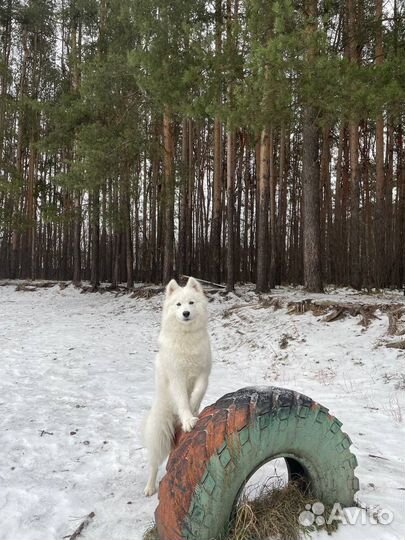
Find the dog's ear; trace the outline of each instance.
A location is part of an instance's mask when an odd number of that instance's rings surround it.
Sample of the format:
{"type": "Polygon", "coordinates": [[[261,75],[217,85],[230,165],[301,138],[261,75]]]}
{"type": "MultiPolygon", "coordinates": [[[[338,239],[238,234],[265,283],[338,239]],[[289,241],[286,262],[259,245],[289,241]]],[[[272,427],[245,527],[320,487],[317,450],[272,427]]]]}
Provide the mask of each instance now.
{"type": "Polygon", "coordinates": [[[178,284],[175,279],[172,279],[168,284],[166,287],[166,296],[170,296],[172,294],[178,289],[180,288],[178,284]]]}
{"type": "Polygon", "coordinates": [[[186,287],[191,288],[200,293],[203,293],[203,289],[201,285],[195,278],[191,277],[188,280],[186,287]]]}

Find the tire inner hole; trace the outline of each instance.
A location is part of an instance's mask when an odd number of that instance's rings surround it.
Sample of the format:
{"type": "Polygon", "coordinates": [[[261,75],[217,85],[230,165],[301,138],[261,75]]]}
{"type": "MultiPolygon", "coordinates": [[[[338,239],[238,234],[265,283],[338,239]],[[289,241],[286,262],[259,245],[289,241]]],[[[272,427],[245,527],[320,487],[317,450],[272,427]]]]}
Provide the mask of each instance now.
{"type": "Polygon", "coordinates": [[[257,498],[264,492],[274,489],[282,489],[290,482],[294,482],[298,484],[301,490],[306,491],[310,486],[310,482],[308,474],[304,467],[296,460],[290,457],[286,458],[279,457],[263,463],[254,471],[243,485],[235,501],[235,504],[241,498],[249,500],[253,500],[257,498]]]}

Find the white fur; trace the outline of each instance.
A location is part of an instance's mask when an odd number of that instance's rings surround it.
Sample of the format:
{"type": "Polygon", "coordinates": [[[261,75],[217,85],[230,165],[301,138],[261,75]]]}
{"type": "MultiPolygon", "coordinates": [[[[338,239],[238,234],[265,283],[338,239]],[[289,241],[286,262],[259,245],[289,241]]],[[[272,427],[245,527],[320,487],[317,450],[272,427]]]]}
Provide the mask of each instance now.
{"type": "Polygon", "coordinates": [[[146,420],[144,432],[144,441],[149,454],[150,474],[144,492],[147,497],[156,493],[156,480],[159,466],[170,453],[176,426],[180,425],[185,432],[191,431],[197,422],[200,405],[206,391],[211,367],[211,352],[207,326],[207,300],[199,283],[193,278],[189,278],[186,286],[182,289],[174,279],[167,285],[159,341],[160,348],[156,358],[155,371],[156,397],[146,420]]]}

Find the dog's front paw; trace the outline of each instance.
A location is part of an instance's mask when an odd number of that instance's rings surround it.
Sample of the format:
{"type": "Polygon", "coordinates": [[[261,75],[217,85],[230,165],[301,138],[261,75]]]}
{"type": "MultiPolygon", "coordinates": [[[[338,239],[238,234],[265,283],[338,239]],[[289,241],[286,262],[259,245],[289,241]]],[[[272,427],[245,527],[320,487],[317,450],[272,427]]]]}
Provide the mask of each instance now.
{"type": "Polygon", "coordinates": [[[182,430],[185,432],[190,432],[195,426],[198,420],[198,417],[190,416],[192,417],[187,418],[182,421],[182,430]]]}
{"type": "Polygon", "coordinates": [[[155,484],[150,484],[149,481],[145,487],[144,492],[145,497],[146,496],[149,497],[155,494],[157,490],[155,484]]]}

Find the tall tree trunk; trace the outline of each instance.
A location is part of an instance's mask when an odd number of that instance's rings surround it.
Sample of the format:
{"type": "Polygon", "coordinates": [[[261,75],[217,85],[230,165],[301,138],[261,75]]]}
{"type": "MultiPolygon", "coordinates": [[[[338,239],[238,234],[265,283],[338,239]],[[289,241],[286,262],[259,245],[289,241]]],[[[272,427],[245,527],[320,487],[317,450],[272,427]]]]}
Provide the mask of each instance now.
{"type": "MultiPolygon", "coordinates": [[[[27,71],[29,62],[28,29],[24,24],[22,31],[22,47],[23,51],[21,69],[20,68],[19,100],[21,107],[18,118],[17,150],[16,151],[16,169],[21,183],[24,183],[24,164],[26,151],[24,141],[25,132],[27,128],[26,109],[24,104],[24,100],[27,96],[27,71]]],[[[22,233],[18,230],[18,224],[13,231],[13,251],[14,255],[12,259],[13,263],[13,270],[12,272],[15,277],[19,276],[28,277],[25,266],[22,269],[22,252],[26,253],[27,248],[26,243],[27,238],[26,234],[22,233]]],[[[24,200],[22,196],[19,210],[21,215],[23,215],[23,206],[24,200]]],[[[14,219],[15,222],[19,221],[14,219]]]]}
{"type": "MultiPolygon", "coordinates": [[[[394,226],[395,220],[393,202],[393,196],[394,160],[394,153],[395,139],[399,136],[395,132],[393,123],[394,119],[390,116],[387,120],[386,147],[384,171],[385,186],[384,193],[384,215],[383,226],[385,234],[385,253],[386,257],[383,275],[383,281],[386,285],[393,283],[392,278],[392,272],[397,254],[393,250],[394,226]]],[[[398,170],[400,160],[397,153],[396,165],[398,170]]],[[[398,126],[397,130],[400,131],[401,126],[398,126]]]]}
{"type": "Polygon", "coordinates": [[[163,158],[164,166],[164,245],[163,272],[163,283],[167,283],[173,276],[174,267],[173,263],[174,255],[174,154],[173,129],[171,115],[169,109],[166,107],[163,118],[163,148],[164,154],[163,158]]]}
{"type": "Polygon", "coordinates": [[[279,168],[279,184],[280,188],[278,220],[278,230],[279,234],[278,241],[278,275],[277,280],[280,284],[286,279],[286,251],[287,229],[286,225],[287,221],[287,177],[286,164],[288,161],[286,158],[286,130],[284,124],[283,124],[280,131],[280,145],[279,168]]]}
{"type": "Polygon", "coordinates": [[[185,237],[186,241],[186,265],[185,267],[188,274],[192,274],[193,250],[193,240],[194,242],[193,233],[194,230],[193,225],[193,211],[195,171],[194,157],[193,153],[194,131],[194,124],[192,119],[188,119],[188,129],[187,127],[188,135],[188,172],[187,179],[188,183],[187,190],[187,199],[186,212],[185,229],[186,233],[185,237]]]}
{"type": "Polygon", "coordinates": [[[374,275],[374,265],[375,257],[373,256],[374,250],[371,201],[370,170],[370,146],[371,138],[367,123],[364,123],[364,139],[362,147],[362,164],[361,173],[363,190],[362,188],[362,198],[364,202],[362,204],[364,231],[364,248],[362,251],[362,257],[363,279],[369,287],[374,285],[375,281],[374,275]]]}
{"type": "MultiPolygon", "coordinates": [[[[90,281],[94,289],[97,289],[100,283],[100,184],[102,183],[97,181],[96,185],[91,187],[89,191],[89,198],[91,217],[90,225],[91,229],[91,255],[90,259],[91,263],[90,281]]],[[[99,7],[99,25],[98,48],[98,53],[100,62],[104,62],[107,55],[107,11],[108,9],[107,0],[101,0],[99,7]]]]}
{"type": "Polygon", "coordinates": [[[397,147],[398,162],[397,171],[397,192],[396,215],[396,221],[395,226],[396,230],[395,239],[395,246],[396,256],[393,283],[397,285],[399,288],[404,286],[405,282],[405,147],[402,126],[399,126],[398,132],[397,147]]]}
{"type": "MultiPolygon", "coordinates": [[[[376,287],[382,287],[385,285],[384,274],[384,270],[386,263],[385,228],[384,218],[385,212],[385,189],[384,166],[384,123],[383,114],[378,114],[376,122],[376,202],[374,222],[375,262],[375,269],[374,274],[376,287]]],[[[379,66],[383,64],[382,7],[382,0],[376,0],[375,5],[376,29],[375,60],[376,65],[379,66]]]]}
{"type": "Polygon", "coordinates": [[[109,270],[109,265],[107,247],[107,181],[101,187],[101,221],[100,244],[100,281],[110,281],[109,270]]]}
{"type": "Polygon", "coordinates": [[[4,8],[2,25],[4,29],[2,40],[2,73],[0,79],[0,163],[2,171],[3,169],[3,153],[4,145],[3,145],[6,134],[6,97],[8,89],[8,81],[6,75],[10,65],[10,56],[12,41],[12,24],[13,20],[12,11],[12,0],[7,0],[7,7],[4,8]]]}
{"type": "Polygon", "coordinates": [[[242,174],[246,140],[246,133],[242,128],[238,135],[238,155],[235,154],[235,208],[234,221],[235,225],[234,244],[235,258],[234,262],[235,274],[235,281],[241,281],[241,222],[242,200],[242,174]]]}
{"type": "MultiPolygon", "coordinates": [[[[80,286],[82,277],[81,268],[81,237],[82,223],[81,194],[79,188],[75,188],[73,192],[73,205],[74,209],[73,222],[73,285],[80,286]]],[[[77,32],[77,21],[75,17],[71,21],[70,37],[71,51],[70,57],[71,69],[70,82],[72,95],[78,95],[80,88],[80,69],[79,69],[81,45],[81,31],[77,32]]],[[[77,158],[76,139],[72,144],[71,158],[72,162],[77,158]]]]}
{"type": "Polygon", "coordinates": [[[97,289],[100,284],[100,277],[99,273],[100,263],[99,253],[100,239],[100,211],[99,188],[93,188],[89,197],[91,213],[90,222],[91,220],[91,271],[90,282],[94,289],[97,289]]]}
{"type": "Polygon", "coordinates": [[[321,224],[322,242],[321,240],[322,251],[321,259],[323,262],[323,267],[322,276],[328,280],[328,282],[332,282],[334,278],[332,275],[332,218],[333,214],[332,209],[332,199],[329,166],[330,168],[330,131],[329,127],[324,127],[322,131],[322,144],[320,168],[320,185],[322,192],[322,215],[321,224]]]}
{"type": "Polygon", "coordinates": [[[267,247],[268,233],[268,214],[269,192],[269,132],[268,128],[264,128],[261,133],[260,140],[260,162],[258,182],[258,206],[257,211],[258,215],[257,224],[257,245],[256,268],[256,292],[266,292],[269,290],[268,271],[268,251],[267,247]]]}
{"type": "Polygon", "coordinates": [[[244,200],[244,206],[245,216],[243,226],[243,241],[242,274],[241,279],[245,282],[250,281],[250,265],[251,263],[249,249],[249,223],[251,210],[249,210],[252,204],[250,197],[251,189],[251,180],[252,174],[250,169],[251,165],[251,153],[250,148],[247,144],[246,147],[244,169],[244,190],[243,194],[244,200]]]}
{"type": "Polygon", "coordinates": [[[276,198],[277,178],[275,172],[275,153],[274,148],[275,142],[274,131],[272,127],[269,136],[269,186],[270,220],[270,265],[269,280],[271,288],[275,287],[277,276],[277,256],[278,258],[277,249],[277,229],[276,198]]]}
{"type": "MultiPolygon", "coordinates": [[[[361,289],[360,247],[360,211],[359,207],[360,201],[360,185],[358,155],[359,133],[358,122],[352,119],[349,123],[350,172],[350,271],[350,284],[357,289],[361,289]]],[[[354,64],[358,64],[359,60],[357,45],[358,13],[358,9],[357,0],[347,0],[348,31],[350,63],[354,64]]]]}
{"type": "Polygon", "coordinates": [[[289,274],[288,281],[295,283],[299,283],[301,279],[301,260],[302,256],[300,253],[300,231],[299,227],[300,221],[300,200],[299,177],[300,173],[299,166],[299,148],[297,142],[297,134],[295,134],[292,143],[291,151],[292,161],[292,167],[291,176],[292,174],[290,205],[291,205],[290,216],[289,261],[289,274]]]}
{"type": "Polygon", "coordinates": [[[111,284],[112,288],[116,288],[120,281],[120,270],[121,248],[121,239],[122,237],[119,225],[119,198],[118,185],[111,182],[111,193],[112,219],[112,267],[112,280],[111,284]]]}
{"type": "MultiPolygon", "coordinates": [[[[303,168],[302,172],[303,182],[303,229],[304,255],[303,259],[304,267],[304,283],[307,290],[313,292],[322,292],[321,261],[320,226],[320,195],[319,184],[320,180],[319,157],[319,130],[317,124],[317,111],[311,104],[304,105],[303,122],[303,168]]],[[[307,25],[307,29],[309,40],[313,40],[313,35],[316,31],[317,0],[306,0],[306,9],[309,19],[307,25]]],[[[308,61],[313,63],[316,53],[311,46],[308,56],[308,61]]]]}
{"type": "Polygon", "coordinates": [[[81,210],[80,195],[77,189],[74,198],[74,227],[73,250],[73,284],[78,287],[81,283],[81,210]]]}
{"type": "Polygon", "coordinates": [[[343,206],[342,202],[343,184],[343,148],[345,140],[344,136],[345,130],[342,124],[339,129],[339,135],[337,152],[336,171],[335,211],[334,232],[333,269],[334,267],[334,279],[336,284],[340,284],[341,282],[343,272],[342,267],[342,261],[346,254],[344,248],[343,232],[342,228],[343,218],[343,206]]]}
{"type": "Polygon", "coordinates": [[[150,225],[152,218],[151,214],[148,211],[148,206],[150,202],[152,194],[151,170],[148,166],[148,161],[147,154],[145,151],[142,157],[143,166],[142,191],[143,189],[142,211],[142,244],[140,266],[136,265],[137,271],[134,279],[145,281],[150,281],[151,277],[151,260],[152,250],[150,234],[150,225]],[[148,226],[148,220],[149,222],[149,229],[148,226]]]}
{"type": "MultiPolygon", "coordinates": [[[[28,230],[26,234],[27,238],[26,240],[25,267],[25,276],[35,280],[36,275],[35,262],[35,249],[36,213],[35,186],[36,185],[37,153],[35,148],[34,134],[32,139],[29,151],[29,159],[28,172],[26,200],[27,208],[26,213],[28,230]]],[[[35,126],[31,127],[34,131],[35,126]]]]}
{"type": "Polygon", "coordinates": [[[313,292],[322,292],[321,262],[320,229],[320,210],[319,181],[320,177],[318,152],[319,140],[319,131],[316,125],[316,112],[312,106],[306,105],[304,112],[303,137],[303,227],[304,251],[304,284],[307,290],[313,292]]]}
{"type": "Polygon", "coordinates": [[[360,197],[360,187],[359,174],[358,153],[359,135],[357,122],[351,121],[349,125],[350,168],[350,208],[351,212],[350,219],[350,282],[353,287],[357,289],[361,289],[360,258],[360,213],[359,209],[360,197]]]}
{"type": "MultiPolygon", "coordinates": [[[[211,237],[210,241],[211,247],[211,279],[216,282],[220,282],[221,278],[221,233],[222,211],[222,187],[223,183],[222,172],[222,127],[220,118],[215,115],[214,124],[214,168],[213,191],[211,237]]],[[[215,0],[215,52],[218,57],[221,53],[222,47],[222,0],[215,0]]],[[[218,89],[218,104],[221,105],[222,97],[221,85],[218,89]]]]}
{"type": "Polygon", "coordinates": [[[158,211],[160,200],[159,171],[160,159],[160,153],[158,149],[160,138],[159,124],[157,119],[152,119],[152,132],[151,183],[150,212],[151,218],[150,233],[151,255],[151,271],[150,280],[153,282],[158,282],[161,278],[161,273],[160,269],[157,242],[159,230],[158,223],[158,211]]]}
{"type": "Polygon", "coordinates": [[[235,280],[235,244],[234,217],[234,212],[235,168],[235,133],[228,127],[227,136],[227,260],[227,277],[226,286],[228,291],[234,290],[235,280]]]}
{"type": "MultiPolygon", "coordinates": [[[[228,291],[234,290],[235,280],[235,245],[234,216],[235,212],[234,208],[235,204],[235,175],[236,155],[235,132],[229,121],[228,122],[226,138],[227,142],[227,164],[226,168],[227,188],[227,256],[226,260],[227,272],[227,279],[226,286],[228,291]]],[[[235,50],[236,47],[234,35],[234,18],[236,17],[238,5],[238,0],[235,0],[234,7],[234,11],[232,14],[232,0],[226,0],[226,18],[227,22],[226,27],[227,43],[230,50],[235,50]]],[[[231,84],[228,88],[228,100],[232,107],[233,100],[233,90],[231,84]]]]}
{"type": "Polygon", "coordinates": [[[222,128],[220,119],[215,116],[214,125],[214,168],[213,191],[213,213],[211,231],[211,251],[212,255],[211,262],[211,277],[213,281],[220,282],[221,278],[221,262],[220,258],[221,252],[221,233],[222,211],[222,185],[223,181],[222,176],[222,128]]]}
{"type": "Polygon", "coordinates": [[[125,243],[125,264],[127,287],[128,291],[132,289],[134,281],[133,266],[134,266],[133,249],[131,218],[131,208],[130,185],[130,169],[129,165],[126,161],[123,165],[123,180],[121,188],[122,190],[122,206],[121,211],[123,218],[123,236],[125,243]]]}
{"type": "Polygon", "coordinates": [[[188,191],[189,183],[189,139],[188,130],[189,126],[188,119],[184,117],[182,124],[182,164],[179,207],[179,229],[178,252],[178,269],[180,275],[187,273],[185,266],[186,265],[187,251],[187,227],[186,223],[187,219],[188,203],[188,199],[189,195],[188,191]]]}

